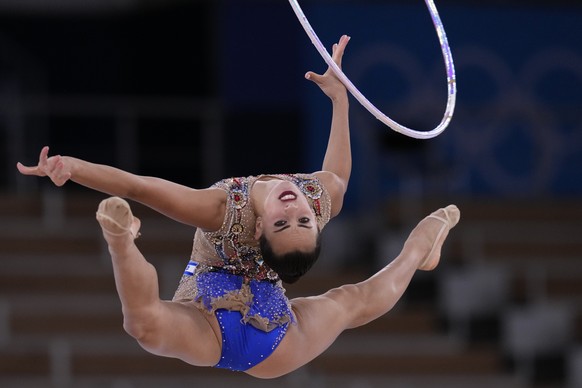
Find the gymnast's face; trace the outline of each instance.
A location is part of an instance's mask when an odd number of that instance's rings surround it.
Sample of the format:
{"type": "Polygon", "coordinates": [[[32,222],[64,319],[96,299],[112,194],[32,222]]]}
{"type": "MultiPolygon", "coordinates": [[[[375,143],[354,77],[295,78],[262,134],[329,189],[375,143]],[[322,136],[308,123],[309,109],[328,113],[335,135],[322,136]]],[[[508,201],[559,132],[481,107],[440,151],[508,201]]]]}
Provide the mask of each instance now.
{"type": "Polygon", "coordinates": [[[257,218],[255,238],[259,238],[263,233],[269,241],[275,254],[282,255],[295,250],[306,252],[311,251],[315,247],[318,231],[314,213],[306,198],[292,182],[281,181],[270,190],[265,199],[263,215],[257,218]]]}

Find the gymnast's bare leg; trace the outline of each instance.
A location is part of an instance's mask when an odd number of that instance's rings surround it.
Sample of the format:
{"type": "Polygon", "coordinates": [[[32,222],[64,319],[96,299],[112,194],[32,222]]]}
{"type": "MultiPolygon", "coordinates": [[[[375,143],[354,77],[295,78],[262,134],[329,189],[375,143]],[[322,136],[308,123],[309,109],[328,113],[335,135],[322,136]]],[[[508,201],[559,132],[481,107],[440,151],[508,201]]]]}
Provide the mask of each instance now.
{"type": "Polygon", "coordinates": [[[367,280],[353,285],[346,285],[331,290],[320,296],[292,299],[292,304],[298,324],[290,326],[285,337],[277,349],[267,360],[246,372],[252,375],[263,378],[273,378],[287,373],[298,368],[312,360],[326,350],[344,330],[364,325],[388,312],[402,296],[417,270],[433,270],[440,261],[441,249],[450,229],[456,225],[460,217],[460,213],[456,206],[452,205],[438,210],[422,220],[413,230],[406,241],[400,254],[388,265],[367,280]]]}
{"type": "Polygon", "coordinates": [[[143,348],[156,355],[173,357],[198,366],[213,366],[219,361],[221,350],[219,337],[217,337],[218,325],[214,317],[185,304],[160,300],[157,273],[152,265],[148,263],[135,245],[134,240],[137,236],[140,224],[139,220],[133,216],[126,201],[117,197],[111,197],[101,202],[97,214],[112,260],[116,287],[121,301],[124,320],[124,329],[139,342],[143,348]]]}

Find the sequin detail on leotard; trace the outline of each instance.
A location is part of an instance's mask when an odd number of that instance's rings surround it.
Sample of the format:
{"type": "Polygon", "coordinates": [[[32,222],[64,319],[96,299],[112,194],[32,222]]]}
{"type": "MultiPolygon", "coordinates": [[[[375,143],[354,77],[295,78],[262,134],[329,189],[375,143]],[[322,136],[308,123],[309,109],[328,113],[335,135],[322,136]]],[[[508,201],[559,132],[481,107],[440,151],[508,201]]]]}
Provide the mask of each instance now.
{"type": "Polygon", "coordinates": [[[331,203],[329,195],[315,175],[305,174],[289,174],[225,179],[211,186],[223,190],[227,193],[225,219],[220,229],[212,232],[196,231],[191,259],[195,269],[185,272],[176,291],[173,301],[191,301],[208,312],[213,312],[218,308],[240,311],[245,321],[262,330],[268,331],[277,326],[294,320],[290,305],[277,274],[264,263],[257,242],[254,237],[256,219],[250,197],[251,186],[259,179],[277,179],[293,182],[306,197],[315,214],[318,226],[322,229],[330,219],[331,203]]]}

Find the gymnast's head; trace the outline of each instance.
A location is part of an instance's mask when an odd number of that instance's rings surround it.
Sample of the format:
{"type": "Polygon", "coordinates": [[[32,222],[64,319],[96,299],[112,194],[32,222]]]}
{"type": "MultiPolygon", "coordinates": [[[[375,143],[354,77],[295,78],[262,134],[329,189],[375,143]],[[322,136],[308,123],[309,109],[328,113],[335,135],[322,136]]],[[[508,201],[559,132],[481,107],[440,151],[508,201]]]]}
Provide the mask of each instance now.
{"type": "Polygon", "coordinates": [[[255,237],[259,242],[264,261],[272,269],[278,274],[282,281],[289,283],[294,283],[310,269],[319,256],[321,245],[320,233],[314,212],[306,198],[292,182],[281,181],[266,196],[261,215],[257,217],[255,237]]]}

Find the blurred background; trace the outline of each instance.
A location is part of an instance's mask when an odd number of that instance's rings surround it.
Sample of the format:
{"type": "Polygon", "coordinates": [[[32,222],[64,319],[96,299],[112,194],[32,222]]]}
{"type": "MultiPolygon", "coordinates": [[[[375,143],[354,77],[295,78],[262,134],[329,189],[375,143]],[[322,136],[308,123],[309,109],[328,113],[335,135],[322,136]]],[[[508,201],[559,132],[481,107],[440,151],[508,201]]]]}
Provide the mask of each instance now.
{"type": "MultiPolygon", "coordinates": [[[[320,169],[332,116],[328,98],[302,76],[308,69],[321,73],[327,68],[285,0],[0,0],[0,387],[180,387],[194,384],[296,387],[475,387],[582,386],[582,27],[582,3],[562,0],[466,2],[451,0],[437,1],[456,65],[458,96],[453,121],[442,135],[430,140],[413,140],[390,130],[352,99],[351,110],[353,173],[344,212],[324,230],[324,253],[315,268],[298,284],[286,287],[290,297],[315,294],[348,282],[358,282],[388,263],[397,254],[412,226],[434,209],[455,202],[462,211],[462,221],[450,235],[438,270],[417,275],[395,310],[369,325],[346,332],[323,355],[294,373],[269,382],[213,369],[191,367],[179,361],[149,355],[124,333],[110,262],[93,215],[103,195],[69,183],[58,189],[46,180],[18,175],[15,163],[36,164],[41,147],[49,144],[52,154],[70,155],[201,189],[226,176],[281,172],[308,172],[320,169]]],[[[395,121],[418,130],[430,130],[440,122],[447,102],[445,67],[432,23],[423,1],[306,0],[299,3],[323,43],[329,48],[343,33],[352,36],[342,65],[346,74],[371,102],[395,121]]],[[[159,272],[162,297],[171,298],[190,253],[193,230],[161,217],[136,204],[133,211],[144,223],[138,245],[159,272]]]]}

